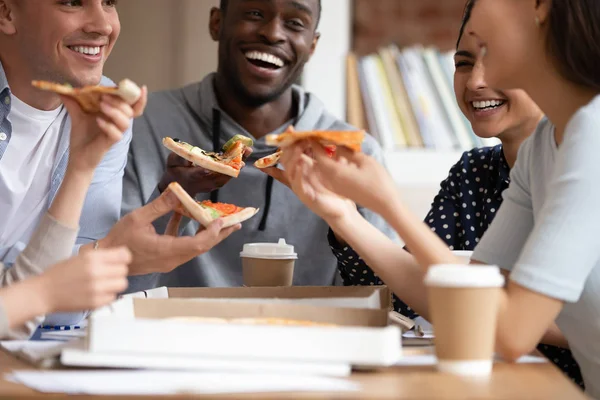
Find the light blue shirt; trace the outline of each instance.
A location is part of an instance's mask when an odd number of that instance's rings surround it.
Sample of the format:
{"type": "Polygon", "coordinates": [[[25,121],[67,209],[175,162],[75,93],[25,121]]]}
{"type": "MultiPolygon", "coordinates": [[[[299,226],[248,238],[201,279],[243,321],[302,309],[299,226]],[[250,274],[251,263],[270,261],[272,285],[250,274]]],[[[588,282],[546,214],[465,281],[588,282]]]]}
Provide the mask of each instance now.
{"type": "MultiPolygon", "coordinates": [[[[114,224],[119,220],[122,195],[122,179],[127,160],[128,150],[132,135],[131,126],[124,134],[123,138],[110,149],[96,169],[94,176],[86,197],[80,221],[80,228],[76,244],[73,253],[78,253],[80,246],[105,237],[114,224]]],[[[53,165],[47,208],[40,211],[43,213],[50,207],[63,180],[66,170],[69,152],[69,144],[71,124],[70,118],[67,114],[61,124],[59,145],[53,165]]],[[[10,90],[5,73],[0,62],[0,131],[2,135],[0,142],[0,160],[10,145],[12,133],[12,127],[8,119],[11,109],[10,101],[4,101],[10,97],[10,90]]],[[[78,324],[86,313],[50,314],[46,319],[45,324],[78,324]]],[[[18,242],[9,249],[4,249],[5,256],[0,260],[7,265],[13,264],[18,255],[26,247],[27,243],[18,242]]],[[[115,86],[110,79],[103,77],[100,84],[106,86],[115,86]]]]}
{"type": "Polygon", "coordinates": [[[522,286],[536,292],[565,302],[556,322],[568,341],[572,352],[581,369],[587,393],[600,400],[600,236],[597,231],[600,218],[600,161],[597,154],[600,144],[600,96],[597,96],[591,103],[579,110],[566,127],[563,142],[557,147],[554,135],[554,126],[547,120],[542,121],[535,132],[520,148],[517,161],[511,172],[511,184],[503,194],[504,200],[496,217],[476,248],[472,258],[490,264],[494,264],[510,271],[510,279],[522,286]]]}

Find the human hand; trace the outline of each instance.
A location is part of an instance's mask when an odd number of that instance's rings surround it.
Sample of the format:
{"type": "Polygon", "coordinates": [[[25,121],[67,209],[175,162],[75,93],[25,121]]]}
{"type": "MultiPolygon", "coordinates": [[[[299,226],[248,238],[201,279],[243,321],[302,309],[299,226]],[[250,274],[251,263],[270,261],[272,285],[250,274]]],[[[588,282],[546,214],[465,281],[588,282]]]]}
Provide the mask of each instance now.
{"type": "Polygon", "coordinates": [[[80,254],[53,266],[41,275],[35,278],[39,286],[37,295],[42,295],[49,312],[62,312],[79,311],[97,308],[110,303],[115,300],[117,295],[125,290],[128,285],[127,277],[128,271],[128,265],[132,259],[131,252],[124,247],[107,249],[92,251],[80,254]]]}
{"type": "Polygon", "coordinates": [[[335,229],[341,219],[355,215],[357,211],[356,206],[352,201],[337,194],[327,188],[315,172],[315,162],[308,155],[310,152],[310,146],[308,142],[299,142],[298,144],[288,148],[284,152],[280,161],[286,170],[278,170],[277,174],[281,174],[282,178],[303,203],[316,214],[328,222],[331,227],[335,229]]]}
{"type": "Polygon", "coordinates": [[[175,195],[170,191],[166,191],[160,197],[143,207],[133,211],[120,220],[111,230],[107,236],[98,243],[99,248],[127,245],[133,255],[133,260],[129,268],[129,275],[141,275],[158,272],[163,273],[169,272],[195,257],[208,251],[230,235],[241,228],[240,224],[224,229],[222,220],[218,219],[205,229],[201,228],[195,236],[177,237],[177,226],[180,219],[179,217],[174,225],[170,223],[164,235],[158,234],[152,224],[157,219],[178,208],[181,204],[175,195]]]}
{"type": "MultiPolygon", "coordinates": [[[[163,175],[158,184],[158,188],[161,193],[166,190],[169,184],[173,182],[178,182],[190,196],[194,197],[200,193],[208,193],[221,188],[232,179],[232,177],[197,166],[172,152],[167,159],[167,166],[163,175]]],[[[242,159],[244,161],[249,157],[252,152],[252,148],[246,147],[242,159]]],[[[246,165],[242,162],[242,168],[246,165]]]]}
{"type": "Polygon", "coordinates": [[[349,199],[360,205],[373,211],[382,214],[390,204],[390,200],[398,196],[395,183],[384,166],[371,157],[361,152],[354,152],[341,146],[337,148],[334,158],[330,157],[322,146],[318,142],[312,141],[308,144],[314,159],[314,168],[311,173],[315,174],[317,179],[328,189],[341,196],[349,199]]]}
{"type": "Polygon", "coordinates": [[[69,157],[69,168],[80,171],[93,171],[111,146],[118,142],[129,127],[132,119],[142,115],[147,101],[147,88],[144,86],[139,100],[133,105],[128,105],[124,100],[117,96],[106,94],[102,95],[101,113],[95,114],[88,113],[83,110],[77,101],[67,96],[60,96],[71,118],[70,152],[69,157]]]}

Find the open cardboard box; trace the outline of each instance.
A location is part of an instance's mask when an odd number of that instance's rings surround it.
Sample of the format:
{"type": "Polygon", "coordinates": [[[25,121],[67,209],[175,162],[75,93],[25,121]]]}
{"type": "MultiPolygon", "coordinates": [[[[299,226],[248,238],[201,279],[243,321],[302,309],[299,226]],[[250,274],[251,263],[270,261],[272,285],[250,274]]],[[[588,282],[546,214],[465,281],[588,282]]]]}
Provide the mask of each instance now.
{"type": "Polygon", "coordinates": [[[386,286],[372,287],[203,288],[161,288],[125,296],[111,305],[95,312],[90,318],[84,350],[66,349],[60,360],[66,365],[135,368],[220,369],[229,370],[268,371],[338,375],[347,375],[352,367],[375,367],[392,365],[401,357],[401,329],[387,324],[391,293],[386,286]],[[198,321],[168,320],[177,317],[258,318],[283,318],[328,323],[337,326],[300,326],[221,324],[198,321]]]}
{"type": "MultiPolygon", "coordinates": [[[[159,288],[124,296],[124,298],[134,298],[128,309],[124,305],[117,311],[138,318],[205,317],[230,318],[284,318],[333,324],[347,326],[381,327],[388,325],[388,315],[391,303],[390,291],[386,286],[328,287],[293,287],[233,288],[159,288]]],[[[96,315],[115,314],[115,307],[109,307],[96,313],[96,315]]]]}

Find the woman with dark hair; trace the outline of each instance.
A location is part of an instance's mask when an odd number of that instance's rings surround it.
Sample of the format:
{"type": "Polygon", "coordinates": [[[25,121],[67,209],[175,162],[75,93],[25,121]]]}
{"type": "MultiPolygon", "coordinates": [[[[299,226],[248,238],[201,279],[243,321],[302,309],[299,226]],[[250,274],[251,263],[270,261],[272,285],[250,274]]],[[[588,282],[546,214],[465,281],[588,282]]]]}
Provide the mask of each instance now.
{"type": "MultiPolygon", "coordinates": [[[[502,202],[502,193],[510,184],[510,170],[514,165],[520,145],[533,133],[543,114],[539,108],[523,90],[511,89],[502,91],[491,89],[485,81],[485,67],[476,58],[478,50],[476,39],[470,35],[464,36],[464,29],[470,18],[473,2],[467,2],[457,44],[455,59],[454,89],[458,105],[471,124],[476,135],[483,138],[497,137],[502,143],[494,147],[477,148],[464,153],[459,161],[451,168],[447,179],[441,183],[441,187],[424,222],[453,250],[473,250],[493,220],[502,202]]],[[[378,277],[351,247],[340,245],[334,235],[329,234],[330,245],[338,260],[338,266],[345,285],[377,285],[382,283],[378,277]]],[[[549,344],[539,344],[538,349],[583,389],[583,380],[578,366],[569,350],[549,344]]],[[[417,315],[394,294],[393,302],[395,310],[414,319],[417,315]]]]}
{"type": "MultiPolygon", "coordinates": [[[[476,0],[463,34],[474,40],[477,59],[483,66],[488,85],[503,90],[518,88],[525,90],[546,116],[531,137],[521,145],[515,165],[512,169],[510,186],[503,194],[503,203],[494,220],[474,250],[471,262],[499,265],[508,277],[507,287],[502,293],[498,312],[497,351],[508,360],[514,360],[532,350],[544,338],[565,336],[582,372],[588,393],[600,399],[600,350],[597,339],[600,332],[600,236],[596,234],[600,200],[600,164],[595,153],[600,144],[600,74],[597,69],[600,58],[600,3],[595,0],[536,0],[476,0]]],[[[426,318],[428,313],[423,276],[432,264],[462,263],[433,232],[407,209],[398,196],[393,181],[383,167],[370,157],[339,148],[335,159],[330,159],[321,146],[313,142],[303,142],[288,148],[282,161],[295,192],[313,210],[321,212],[334,231],[351,245],[395,293],[401,293],[403,300],[426,318]],[[353,201],[382,215],[396,230],[413,254],[408,253],[379,232],[357,214],[353,201]],[[304,155],[311,149],[314,160],[304,155]]]]}

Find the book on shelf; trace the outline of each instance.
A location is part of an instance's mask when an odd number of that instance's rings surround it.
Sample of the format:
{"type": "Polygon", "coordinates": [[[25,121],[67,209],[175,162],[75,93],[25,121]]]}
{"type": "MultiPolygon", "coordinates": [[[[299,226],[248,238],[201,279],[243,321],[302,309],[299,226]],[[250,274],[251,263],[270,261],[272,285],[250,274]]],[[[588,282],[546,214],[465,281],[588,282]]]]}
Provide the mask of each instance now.
{"type": "Polygon", "coordinates": [[[482,139],[475,135],[468,120],[462,113],[455,98],[453,86],[454,65],[453,52],[441,52],[434,47],[413,46],[400,49],[394,44],[380,49],[375,53],[360,57],[350,51],[347,60],[347,119],[352,125],[370,132],[379,142],[384,150],[391,151],[410,149],[427,149],[439,151],[465,151],[477,147],[494,145],[500,143],[495,139],[482,139]]]}

